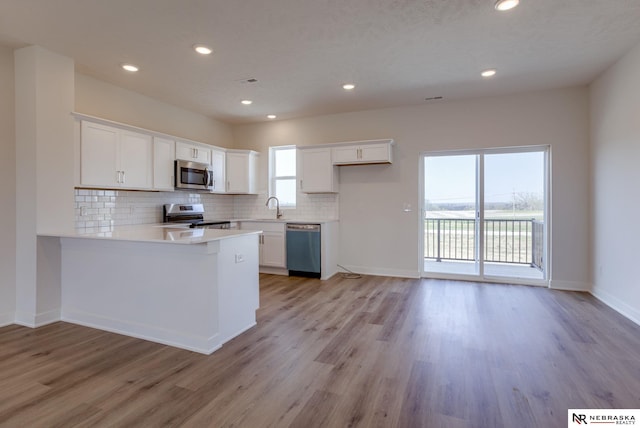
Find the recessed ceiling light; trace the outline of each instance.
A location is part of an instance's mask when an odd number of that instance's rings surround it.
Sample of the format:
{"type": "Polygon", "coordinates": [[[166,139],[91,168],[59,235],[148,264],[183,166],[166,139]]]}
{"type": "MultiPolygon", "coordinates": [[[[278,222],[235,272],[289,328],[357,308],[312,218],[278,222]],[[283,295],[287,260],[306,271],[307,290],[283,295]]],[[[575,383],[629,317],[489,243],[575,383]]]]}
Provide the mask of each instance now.
{"type": "Polygon", "coordinates": [[[342,86],[344,90],[353,90],[355,87],[355,85],[353,84],[345,84],[342,86]]]}
{"type": "Polygon", "coordinates": [[[499,11],[506,11],[514,8],[519,5],[519,0],[498,0],[495,4],[495,9],[499,11]]]}
{"type": "Polygon", "coordinates": [[[122,68],[127,71],[132,72],[136,72],[140,69],[136,66],[131,64],[122,64],[122,68]]]}
{"type": "Polygon", "coordinates": [[[196,52],[203,55],[208,55],[212,53],[212,49],[205,45],[198,44],[193,47],[196,52]]]}
{"type": "Polygon", "coordinates": [[[277,117],[277,116],[273,114],[271,114],[267,115],[267,118],[270,119],[276,119],[277,117]]]}
{"type": "Polygon", "coordinates": [[[497,71],[496,69],[488,69],[483,71],[482,70],[481,76],[485,78],[487,78],[492,77],[496,75],[497,71]]]}
{"type": "Polygon", "coordinates": [[[245,105],[251,105],[252,103],[252,101],[250,100],[242,100],[241,103],[245,105]]]}

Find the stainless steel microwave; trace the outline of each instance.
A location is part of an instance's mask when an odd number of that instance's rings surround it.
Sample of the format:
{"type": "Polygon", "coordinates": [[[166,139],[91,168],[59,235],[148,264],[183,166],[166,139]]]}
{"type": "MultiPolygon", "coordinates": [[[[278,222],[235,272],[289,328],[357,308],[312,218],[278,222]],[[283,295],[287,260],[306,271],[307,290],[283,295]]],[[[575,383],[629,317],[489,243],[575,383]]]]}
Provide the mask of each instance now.
{"type": "Polygon", "coordinates": [[[213,172],[208,164],[182,160],[175,160],[175,189],[186,189],[211,190],[213,189],[213,172]]]}

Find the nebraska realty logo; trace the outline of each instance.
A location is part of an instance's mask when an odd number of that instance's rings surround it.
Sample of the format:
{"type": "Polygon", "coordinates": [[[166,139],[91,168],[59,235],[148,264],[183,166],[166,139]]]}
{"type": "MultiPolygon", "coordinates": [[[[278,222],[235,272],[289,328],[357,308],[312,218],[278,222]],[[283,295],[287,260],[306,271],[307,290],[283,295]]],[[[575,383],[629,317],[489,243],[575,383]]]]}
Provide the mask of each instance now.
{"type": "Polygon", "coordinates": [[[568,427],[573,427],[594,424],[597,426],[608,425],[635,425],[640,418],[640,409],[568,409],[568,427]]]}

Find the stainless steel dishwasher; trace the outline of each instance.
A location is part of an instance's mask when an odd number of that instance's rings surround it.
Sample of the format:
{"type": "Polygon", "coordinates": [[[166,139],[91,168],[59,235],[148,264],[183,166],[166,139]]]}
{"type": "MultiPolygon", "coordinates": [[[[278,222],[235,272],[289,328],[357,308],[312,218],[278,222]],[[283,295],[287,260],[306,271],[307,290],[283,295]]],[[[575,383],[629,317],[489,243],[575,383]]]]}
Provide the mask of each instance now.
{"type": "Polygon", "coordinates": [[[303,276],[320,278],[321,274],[321,224],[309,224],[287,223],[286,230],[287,264],[289,275],[296,276],[303,276]]]}

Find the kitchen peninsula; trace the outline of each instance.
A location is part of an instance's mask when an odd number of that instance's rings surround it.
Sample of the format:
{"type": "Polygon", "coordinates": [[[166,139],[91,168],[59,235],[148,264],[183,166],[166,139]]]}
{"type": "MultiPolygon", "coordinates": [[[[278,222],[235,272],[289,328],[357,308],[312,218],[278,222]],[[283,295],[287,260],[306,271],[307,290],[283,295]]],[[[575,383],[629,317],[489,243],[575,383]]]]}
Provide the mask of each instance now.
{"type": "Polygon", "coordinates": [[[255,312],[259,305],[258,250],[258,231],[195,229],[154,225],[141,225],[115,228],[105,232],[91,233],[73,233],[56,235],[60,240],[61,270],[61,320],[153,341],[206,354],[212,353],[229,340],[255,325],[255,312]]]}

